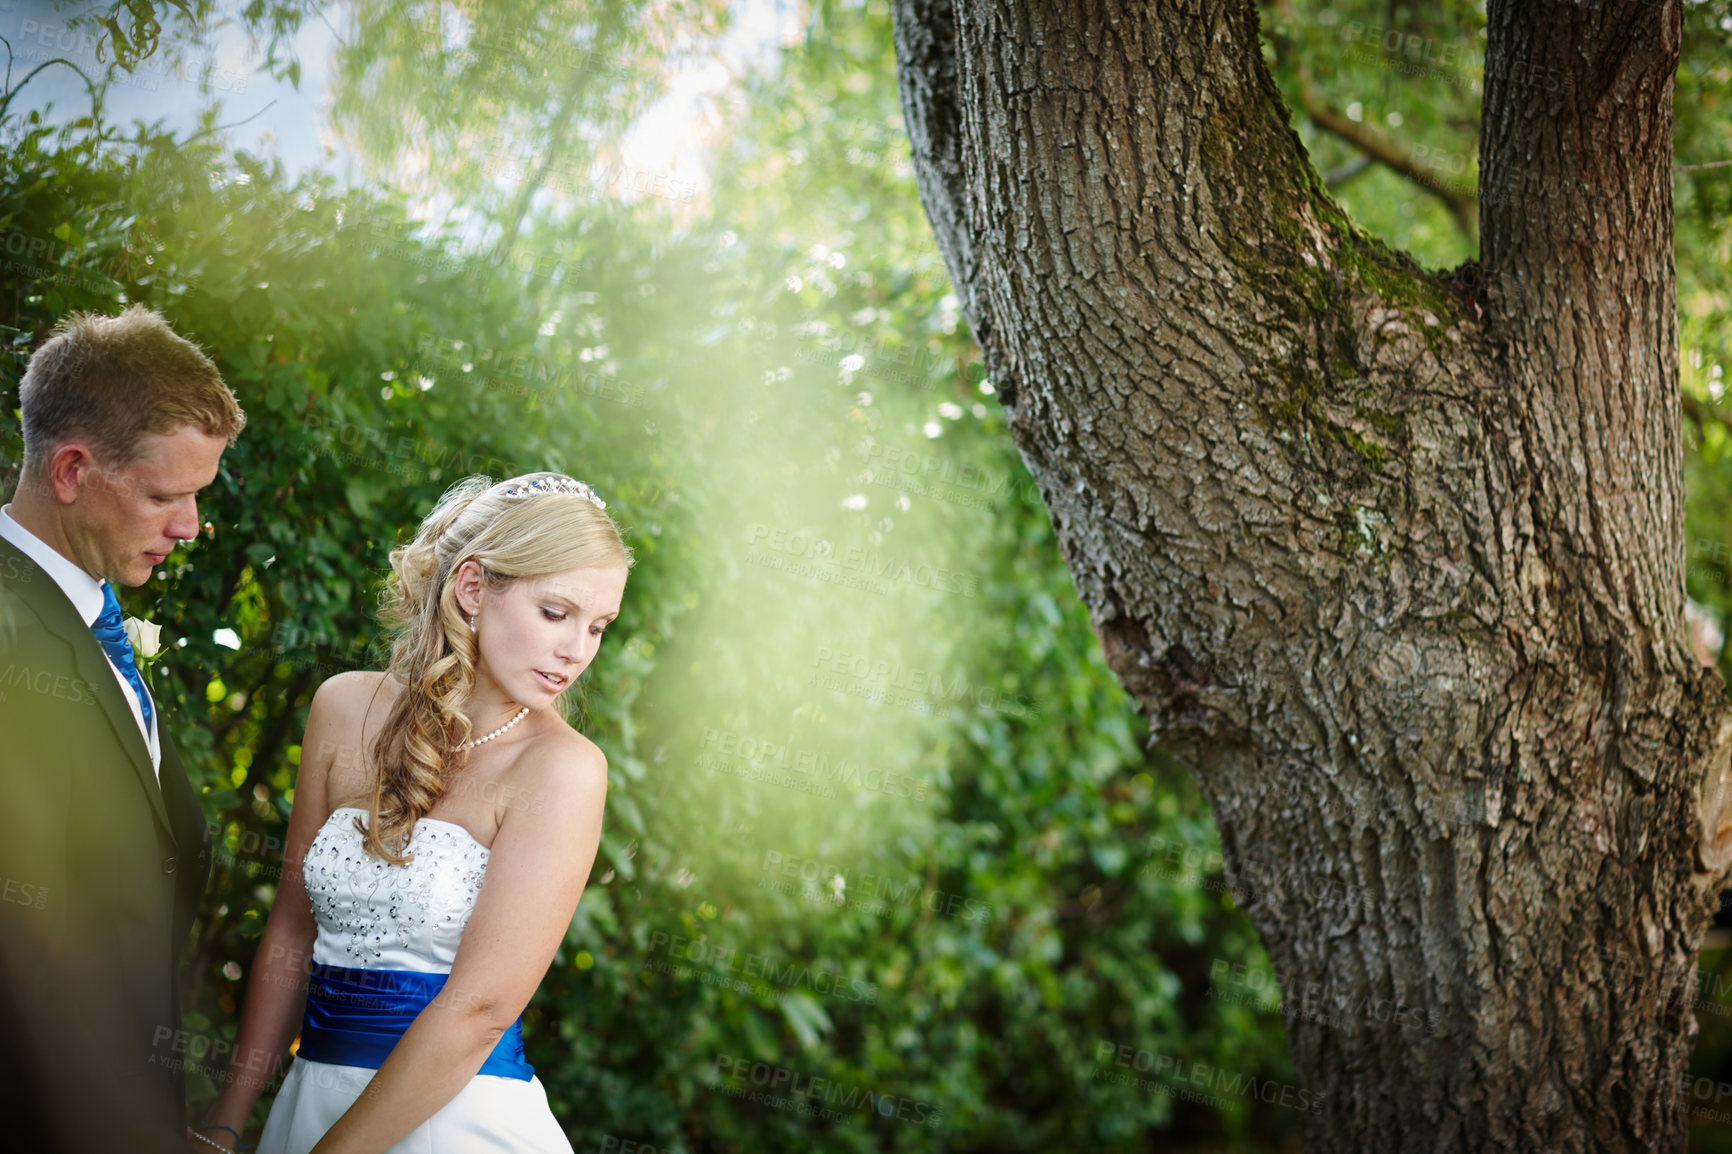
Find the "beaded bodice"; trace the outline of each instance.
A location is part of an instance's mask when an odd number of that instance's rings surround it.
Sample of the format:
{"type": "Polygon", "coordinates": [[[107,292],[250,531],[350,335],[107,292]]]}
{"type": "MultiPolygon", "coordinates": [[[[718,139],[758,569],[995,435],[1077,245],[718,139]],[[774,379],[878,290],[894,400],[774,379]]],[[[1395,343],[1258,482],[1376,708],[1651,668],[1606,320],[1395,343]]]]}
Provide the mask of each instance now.
{"type": "Polygon", "coordinates": [[[368,854],[355,823],[356,816],[366,821],[367,810],[346,806],[335,810],[311,842],[303,868],[304,885],[318,926],[313,960],[329,965],[448,973],[483,881],[490,851],[458,824],[428,818],[418,820],[407,848],[415,855],[409,864],[397,867],[368,854]]]}

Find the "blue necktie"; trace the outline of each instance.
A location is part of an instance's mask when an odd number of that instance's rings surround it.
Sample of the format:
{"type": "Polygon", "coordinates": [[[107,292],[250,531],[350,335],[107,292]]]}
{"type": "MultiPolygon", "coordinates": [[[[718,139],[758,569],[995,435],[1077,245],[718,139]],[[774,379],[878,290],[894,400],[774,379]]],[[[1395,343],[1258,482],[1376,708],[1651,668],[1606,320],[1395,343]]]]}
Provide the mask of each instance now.
{"type": "Polygon", "coordinates": [[[151,723],[152,711],[151,700],[135,662],[134,651],[125,634],[122,611],[111,585],[106,580],[103,584],[104,608],[91,627],[93,633],[107,654],[133,689],[140,703],[147,734],[151,723]]]}

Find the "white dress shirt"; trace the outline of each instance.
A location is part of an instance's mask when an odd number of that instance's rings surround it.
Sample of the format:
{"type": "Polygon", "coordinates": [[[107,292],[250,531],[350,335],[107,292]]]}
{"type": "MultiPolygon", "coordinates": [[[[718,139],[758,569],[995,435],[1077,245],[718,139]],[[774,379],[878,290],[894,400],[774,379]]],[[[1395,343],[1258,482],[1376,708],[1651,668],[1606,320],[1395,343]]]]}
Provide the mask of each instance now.
{"type": "MultiPolygon", "coordinates": [[[[87,626],[92,626],[101,613],[104,601],[102,581],[59,553],[9,516],[10,505],[0,506],[0,536],[21,550],[53,579],[69,599],[87,626]]],[[[111,658],[109,667],[121,688],[123,697],[129,704],[147,744],[152,764],[160,784],[160,743],[156,723],[161,713],[154,700],[151,726],[146,727],[141,705],[133,689],[111,658]]]]}

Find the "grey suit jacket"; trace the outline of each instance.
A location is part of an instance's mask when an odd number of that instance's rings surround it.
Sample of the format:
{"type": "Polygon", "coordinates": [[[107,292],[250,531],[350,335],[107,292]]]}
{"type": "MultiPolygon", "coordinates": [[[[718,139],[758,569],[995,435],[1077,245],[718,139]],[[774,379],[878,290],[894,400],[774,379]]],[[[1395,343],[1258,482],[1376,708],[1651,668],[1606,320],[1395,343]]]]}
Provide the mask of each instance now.
{"type": "Polygon", "coordinates": [[[10,543],[0,538],[0,1104],[8,1149],[65,1154],[105,1151],[184,1152],[184,1066],[190,1054],[208,1054],[211,1041],[180,1034],[178,968],[210,871],[210,838],[200,805],[165,726],[161,733],[160,787],[144,739],[100,646],[56,581],[10,543]]]}

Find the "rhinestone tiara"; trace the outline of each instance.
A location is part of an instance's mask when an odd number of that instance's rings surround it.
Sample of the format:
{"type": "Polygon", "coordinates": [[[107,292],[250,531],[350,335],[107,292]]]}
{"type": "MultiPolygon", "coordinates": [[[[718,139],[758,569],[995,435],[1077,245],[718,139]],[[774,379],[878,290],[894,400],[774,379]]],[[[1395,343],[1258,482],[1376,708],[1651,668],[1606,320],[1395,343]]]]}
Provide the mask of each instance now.
{"type": "Polygon", "coordinates": [[[606,510],[606,503],[585,483],[563,475],[558,475],[551,477],[539,478],[520,485],[514,485],[503,492],[505,498],[525,498],[544,493],[559,493],[583,496],[601,509],[606,510]]]}

